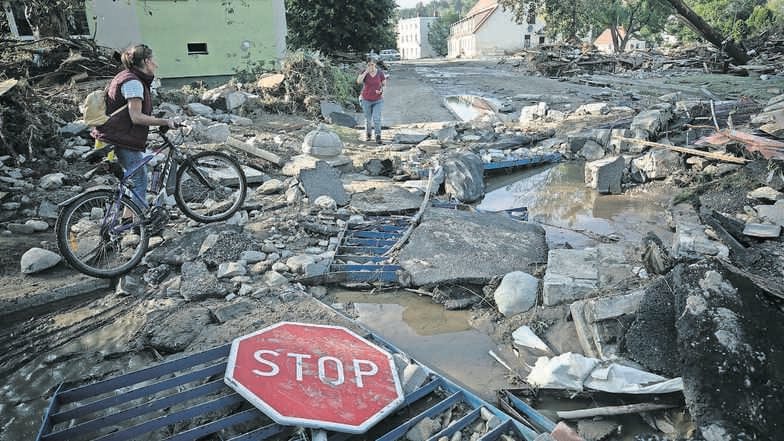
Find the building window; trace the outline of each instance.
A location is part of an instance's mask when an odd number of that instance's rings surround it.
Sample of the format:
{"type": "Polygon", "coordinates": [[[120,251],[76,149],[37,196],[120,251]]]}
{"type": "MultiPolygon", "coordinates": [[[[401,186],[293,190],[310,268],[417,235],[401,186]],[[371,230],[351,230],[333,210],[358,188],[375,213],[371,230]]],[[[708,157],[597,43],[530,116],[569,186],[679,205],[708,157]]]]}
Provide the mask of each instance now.
{"type": "Polygon", "coordinates": [[[187,45],[188,55],[193,55],[208,54],[207,43],[188,43],[187,45]]]}
{"type": "Polygon", "coordinates": [[[531,37],[529,34],[525,34],[527,35],[524,35],[524,48],[530,48],[531,46],[531,37]]]}
{"type": "Polygon", "coordinates": [[[539,39],[539,45],[541,45],[545,44],[545,38],[544,36],[540,36],[539,39]]]}

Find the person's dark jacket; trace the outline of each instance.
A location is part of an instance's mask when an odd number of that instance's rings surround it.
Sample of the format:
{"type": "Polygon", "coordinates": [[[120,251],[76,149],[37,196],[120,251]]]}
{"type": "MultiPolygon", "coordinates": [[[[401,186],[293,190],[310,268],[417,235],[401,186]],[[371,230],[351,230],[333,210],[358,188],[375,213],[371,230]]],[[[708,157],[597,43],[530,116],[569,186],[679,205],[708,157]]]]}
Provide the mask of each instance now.
{"type": "Polygon", "coordinates": [[[93,129],[92,134],[94,138],[116,146],[138,151],[144,151],[150,126],[133,124],[127,106],[113,115],[113,113],[127,104],[127,100],[123,96],[121,90],[123,84],[132,80],[138,80],[143,84],[144,94],[142,102],[142,114],[151,115],[153,107],[150,88],[154,77],[134,69],[121,71],[112,80],[107,91],[107,115],[112,115],[104,124],[93,129]]]}

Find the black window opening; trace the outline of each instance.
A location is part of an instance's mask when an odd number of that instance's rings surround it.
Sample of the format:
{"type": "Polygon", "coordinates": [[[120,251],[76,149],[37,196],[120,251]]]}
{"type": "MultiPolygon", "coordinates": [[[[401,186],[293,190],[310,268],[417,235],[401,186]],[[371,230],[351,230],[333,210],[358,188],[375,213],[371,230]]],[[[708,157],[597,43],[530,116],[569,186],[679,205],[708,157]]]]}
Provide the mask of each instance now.
{"type": "Polygon", "coordinates": [[[188,43],[187,46],[188,55],[208,54],[207,43],[188,43]]]}

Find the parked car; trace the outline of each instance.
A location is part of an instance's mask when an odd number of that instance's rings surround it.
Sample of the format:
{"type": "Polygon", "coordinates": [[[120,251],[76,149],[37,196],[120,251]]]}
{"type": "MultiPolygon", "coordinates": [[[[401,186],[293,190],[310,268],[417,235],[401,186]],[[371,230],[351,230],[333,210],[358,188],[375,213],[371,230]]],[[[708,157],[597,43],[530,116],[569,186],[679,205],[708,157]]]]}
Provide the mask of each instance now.
{"type": "Polygon", "coordinates": [[[380,51],[379,56],[380,61],[397,61],[401,60],[401,55],[397,50],[393,49],[386,49],[380,51]]]}

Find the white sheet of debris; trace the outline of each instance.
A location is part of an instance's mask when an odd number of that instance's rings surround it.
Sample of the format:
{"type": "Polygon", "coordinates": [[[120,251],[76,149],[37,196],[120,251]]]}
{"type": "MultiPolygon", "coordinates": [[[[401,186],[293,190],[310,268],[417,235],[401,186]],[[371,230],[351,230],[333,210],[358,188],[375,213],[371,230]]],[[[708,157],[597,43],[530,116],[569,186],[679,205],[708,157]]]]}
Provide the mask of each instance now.
{"type": "Polygon", "coordinates": [[[631,367],[612,362],[607,362],[573,353],[565,353],[554,358],[540,357],[527,378],[527,383],[540,388],[565,389],[581,391],[585,388],[613,393],[646,394],[656,394],[683,391],[683,383],[681,377],[669,379],[655,374],[631,367]]]}

